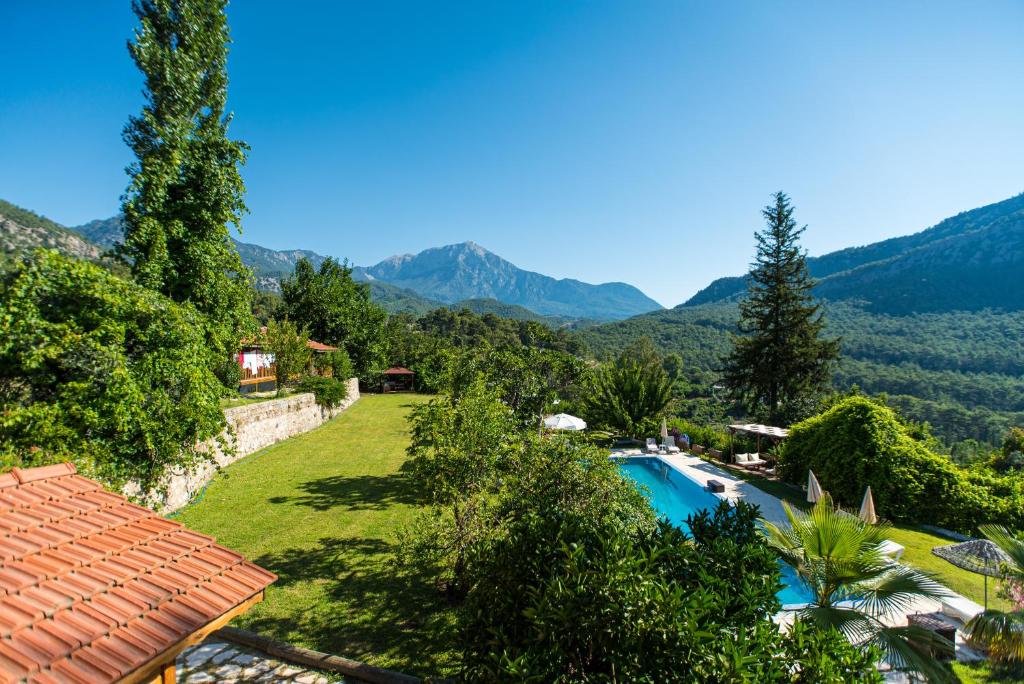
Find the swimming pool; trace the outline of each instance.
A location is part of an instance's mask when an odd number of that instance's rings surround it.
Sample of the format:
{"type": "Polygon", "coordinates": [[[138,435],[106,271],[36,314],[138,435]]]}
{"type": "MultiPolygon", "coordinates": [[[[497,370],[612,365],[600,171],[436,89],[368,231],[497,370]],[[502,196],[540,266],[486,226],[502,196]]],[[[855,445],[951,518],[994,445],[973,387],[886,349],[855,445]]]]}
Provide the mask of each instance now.
{"type": "MultiPolygon", "coordinates": [[[[721,499],[656,457],[625,458],[615,458],[624,474],[636,482],[647,487],[649,500],[656,511],[674,525],[686,528],[686,518],[701,509],[714,509],[721,499]]],[[[798,579],[793,569],[780,561],[780,568],[784,585],[777,595],[783,605],[808,603],[811,599],[811,595],[798,579]]]]}

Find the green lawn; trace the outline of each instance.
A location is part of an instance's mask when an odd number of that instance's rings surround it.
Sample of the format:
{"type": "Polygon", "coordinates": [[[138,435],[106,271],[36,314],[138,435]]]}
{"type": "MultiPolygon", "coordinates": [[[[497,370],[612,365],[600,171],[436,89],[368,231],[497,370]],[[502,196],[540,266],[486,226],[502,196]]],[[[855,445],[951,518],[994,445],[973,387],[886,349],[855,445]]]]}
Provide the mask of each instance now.
{"type": "MultiPolygon", "coordinates": [[[[893,526],[890,530],[891,539],[907,548],[901,559],[904,563],[931,573],[952,590],[982,604],[984,596],[984,577],[958,568],[930,553],[933,547],[956,542],[912,526],[893,526]]],[[[802,490],[780,480],[771,480],[749,472],[730,469],[731,473],[746,480],[760,489],[792,504],[804,508],[808,507],[802,490]]],[[[995,596],[996,581],[989,579],[989,607],[1004,610],[1010,609],[1010,603],[995,596]]]]}
{"type": "Polygon", "coordinates": [[[281,576],[267,592],[266,599],[234,624],[288,642],[420,676],[446,674],[452,665],[453,613],[426,582],[402,577],[393,566],[397,531],[408,525],[423,505],[401,471],[408,442],[406,418],[411,405],[425,398],[407,394],[366,395],[342,415],[311,432],[272,446],[225,469],[210,485],[202,499],[181,512],[177,519],[190,527],[215,536],[221,542],[281,576]]]}

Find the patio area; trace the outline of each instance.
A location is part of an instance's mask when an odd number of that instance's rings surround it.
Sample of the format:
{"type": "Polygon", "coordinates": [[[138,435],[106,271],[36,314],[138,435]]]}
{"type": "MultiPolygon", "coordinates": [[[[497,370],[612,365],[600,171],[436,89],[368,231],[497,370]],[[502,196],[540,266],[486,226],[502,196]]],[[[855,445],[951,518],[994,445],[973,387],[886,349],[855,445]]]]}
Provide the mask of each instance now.
{"type": "MultiPolygon", "coordinates": [[[[772,523],[785,523],[787,519],[781,500],[756,486],[729,469],[718,466],[692,454],[649,454],[640,449],[613,449],[610,455],[622,458],[656,458],[706,489],[710,480],[714,480],[725,486],[717,495],[734,503],[741,501],[758,506],[762,517],[772,523]]],[[[952,592],[952,597],[940,601],[923,598],[916,599],[906,610],[884,616],[883,622],[892,625],[906,625],[910,615],[930,615],[956,629],[956,659],[961,662],[972,662],[983,660],[983,656],[966,644],[960,632],[966,618],[982,610],[982,606],[961,595],[952,592]]],[[[775,619],[781,625],[791,624],[796,614],[794,610],[786,610],[776,615],[775,619]]],[[[897,673],[893,673],[891,681],[896,682],[903,681],[897,673]]]]}

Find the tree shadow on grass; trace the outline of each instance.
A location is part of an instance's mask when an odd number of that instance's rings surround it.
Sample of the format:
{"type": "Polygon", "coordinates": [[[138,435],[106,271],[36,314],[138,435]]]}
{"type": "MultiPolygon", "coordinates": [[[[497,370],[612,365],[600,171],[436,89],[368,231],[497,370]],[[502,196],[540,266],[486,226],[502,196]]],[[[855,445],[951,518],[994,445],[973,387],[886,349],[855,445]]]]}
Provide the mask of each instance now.
{"type": "Polygon", "coordinates": [[[336,508],[347,510],[384,510],[395,504],[417,504],[425,502],[405,474],[380,475],[331,476],[305,482],[299,485],[302,495],[270,497],[269,502],[275,504],[289,503],[309,507],[319,511],[324,511],[336,508]]]}
{"type": "Polygon", "coordinates": [[[420,676],[441,676],[453,664],[453,610],[422,576],[400,573],[394,562],[395,544],[376,538],[347,538],[325,537],[312,547],[287,549],[254,559],[256,563],[277,573],[280,578],[269,592],[267,604],[258,608],[243,619],[242,624],[270,637],[420,676]]]}

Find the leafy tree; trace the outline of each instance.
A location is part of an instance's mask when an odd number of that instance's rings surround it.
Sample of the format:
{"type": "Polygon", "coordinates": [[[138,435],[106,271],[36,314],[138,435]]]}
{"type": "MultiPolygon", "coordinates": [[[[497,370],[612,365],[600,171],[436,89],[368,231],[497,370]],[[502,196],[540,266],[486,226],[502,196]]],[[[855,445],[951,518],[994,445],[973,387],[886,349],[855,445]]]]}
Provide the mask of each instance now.
{"type": "Polygon", "coordinates": [[[509,472],[520,448],[516,422],[512,413],[481,378],[477,378],[458,398],[444,395],[414,408],[411,416],[412,438],[409,450],[412,474],[436,506],[430,517],[422,519],[406,545],[416,562],[442,567],[449,594],[459,596],[466,590],[466,552],[479,536],[487,531],[484,521],[490,498],[500,484],[502,475],[509,472]]]}
{"type": "Polygon", "coordinates": [[[779,471],[785,479],[799,484],[807,480],[807,470],[813,470],[824,488],[830,491],[837,501],[851,507],[859,504],[866,486],[871,486],[879,512],[891,520],[932,523],[970,533],[980,523],[1000,521],[1014,526],[1024,525],[1024,478],[1000,476],[989,470],[960,468],[947,458],[930,450],[927,443],[913,437],[911,429],[890,407],[862,396],[852,396],[841,400],[823,413],[793,425],[779,452],[779,471]]]}
{"type": "Polygon", "coordinates": [[[222,359],[236,349],[243,334],[252,332],[250,272],[244,267],[230,237],[229,224],[240,226],[245,188],[238,169],[245,161],[247,145],[229,138],[226,131],[232,116],[225,114],[229,33],[225,13],[226,0],[134,0],[133,9],[140,23],[128,50],[144,77],[146,103],[140,115],[131,117],[123,133],[137,160],[128,168],[131,181],[122,203],[125,233],[117,252],[130,264],[136,282],[180,302],[189,302],[206,317],[201,323],[211,346],[222,359]]]}
{"type": "Polygon", "coordinates": [[[640,437],[654,429],[656,420],[671,402],[671,382],[659,359],[651,360],[634,354],[627,350],[615,362],[606,364],[595,372],[592,388],[585,401],[586,412],[592,423],[607,426],[631,437],[640,437]]]}
{"type": "Polygon", "coordinates": [[[818,628],[839,631],[855,644],[876,647],[897,668],[922,674],[933,682],[957,681],[951,672],[929,654],[932,647],[950,647],[949,642],[932,632],[917,626],[889,626],[882,622],[883,616],[904,607],[917,598],[942,598],[949,591],[927,574],[907,566],[891,563],[878,546],[887,539],[887,524],[869,525],[856,516],[834,508],[830,497],[826,494],[816,504],[809,514],[795,510],[783,502],[789,524],[779,525],[763,521],[765,539],[795,571],[803,584],[813,592],[814,599],[800,613],[801,619],[818,628]]]}
{"type": "Polygon", "coordinates": [[[0,280],[0,465],[27,467],[71,460],[83,472],[116,487],[135,480],[147,492],[170,467],[186,467],[205,457],[196,444],[219,434],[225,423],[219,402],[221,386],[210,369],[214,361],[202,335],[202,316],[189,304],[180,305],[159,294],[119,278],[96,265],[64,257],[53,251],[39,251],[0,280]]]}
{"type": "Polygon", "coordinates": [[[311,351],[307,344],[308,334],[304,328],[300,329],[297,324],[287,318],[279,321],[271,321],[267,327],[264,337],[267,350],[274,355],[278,394],[282,393],[285,387],[307,368],[311,360],[311,351]]]}
{"type": "Polygon", "coordinates": [[[1024,669],[1024,540],[1015,536],[1004,527],[999,525],[983,525],[980,529],[986,537],[997,544],[1010,558],[1010,562],[1003,568],[1005,580],[1011,587],[1014,609],[1006,612],[990,609],[976,616],[966,625],[965,630],[970,638],[986,645],[994,659],[1015,664],[1019,668],[1024,669]]]}
{"type": "Polygon", "coordinates": [[[724,360],[723,381],[734,397],[746,405],[751,412],[764,415],[772,423],[785,422],[802,411],[806,403],[830,385],[832,367],[839,355],[839,340],[822,338],[825,324],[818,304],[814,303],[811,291],[814,283],[807,270],[804,253],[797,242],[805,228],[798,228],[787,196],[779,191],[774,196],[774,204],[767,206],[762,212],[767,224],[766,229],[756,234],[758,246],[755,261],[749,275],[748,297],[740,303],[739,336],[734,337],[734,349],[724,360]]]}
{"type": "Polygon", "coordinates": [[[317,270],[307,258],[298,260],[292,276],[282,281],[283,310],[289,318],[306,327],[311,337],[319,342],[345,348],[359,377],[368,378],[381,371],[386,360],[385,324],[386,312],[370,300],[369,286],[353,281],[350,267],[332,258],[326,259],[317,270]]]}
{"type": "Polygon", "coordinates": [[[617,474],[606,458],[576,459],[563,442],[556,442],[526,468],[515,486],[527,489],[505,508],[499,507],[504,521],[503,533],[475,547],[471,565],[472,586],[459,616],[465,681],[610,682],[705,682],[880,681],[871,651],[859,655],[850,644],[835,635],[817,640],[797,626],[798,643],[781,634],[770,618],[777,609],[778,569],[772,553],[755,533],[756,507],[723,505],[713,514],[703,513],[690,540],[682,530],[667,523],[651,525],[650,513],[635,515],[637,489],[617,474]],[[802,678],[805,660],[809,675],[831,673],[831,679],[802,678]]]}

